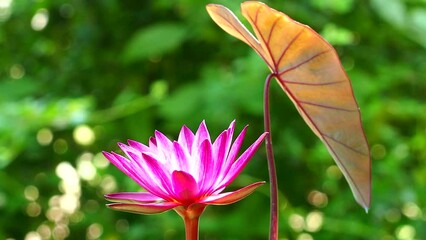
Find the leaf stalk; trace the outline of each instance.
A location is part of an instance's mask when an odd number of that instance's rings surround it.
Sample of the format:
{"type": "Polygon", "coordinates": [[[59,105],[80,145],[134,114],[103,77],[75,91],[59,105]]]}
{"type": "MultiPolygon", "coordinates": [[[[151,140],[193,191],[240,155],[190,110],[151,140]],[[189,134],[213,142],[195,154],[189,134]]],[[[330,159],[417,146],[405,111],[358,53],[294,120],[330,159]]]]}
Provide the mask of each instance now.
{"type": "Polygon", "coordinates": [[[269,177],[270,183],[270,227],[269,240],[278,240],[278,187],[276,170],[274,157],[273,152],[272,138],[270,120],[270,110],[269,106],[270,100],[270,87],[271,79],[276,76],[272,73],[267,76],[265,83],[264,90],[264,130],[269,133],[265,139],[266,150],[267,156],[269,177]]]}

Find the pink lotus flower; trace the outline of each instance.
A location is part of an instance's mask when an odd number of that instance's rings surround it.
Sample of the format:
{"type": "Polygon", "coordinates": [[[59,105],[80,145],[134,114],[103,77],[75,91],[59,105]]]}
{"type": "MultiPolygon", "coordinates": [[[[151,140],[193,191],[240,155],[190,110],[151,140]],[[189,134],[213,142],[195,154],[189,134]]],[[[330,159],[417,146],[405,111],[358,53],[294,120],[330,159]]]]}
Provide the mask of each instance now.
{"type": "Polygon", "coordinates": [[[229,128],[221,133],[212,144],[204,120],[195,134],[184,125],[181,130],[177,141],[171,141],[159,131],[155,131],[155,136],[150,139],[148,146],[132,140],[128,141],[129,146],[122,143],[117,144],[128,157],[128,159],[114,152],[102,152],[107,159],[148,192],[128,192],[107,194],[105,198],[116,203],[109,204],[108,207],[118,210],[146,214],[159,213],[180,206],[188,207],[192,204],[215,204],[220,205],[233,203],[243,198],[264,182],[257,182],[233,192],[221,193],[227,185],[231,183],[243,169],[259,146],[267,133],[262,134],[237,160],[237,154],[241,146],[247,127],[243,130],[231,146],[234,129],[235,121],[231,123],[229,128]]]}
{"type": "Polygon", "coordinates": [[[118,168],[142,187],[147,192],[127,192],[107,194],[105,198],[115,203],[108,204],[107,206],[116,210],[142,214],[151,214],[160,213],[172,209],[176,210],[184,219],[195,219],[198,225],[198,218],[204,210],[207,205],[221,205],[230,204],[240,200],[251,193],[265,182],[257,182],[232,192],[222,193],[226,186],[230,184],[243,169],[255,152],[265,137],[267,133],[263,133],[241,156],[237,158],[247,127],[243,129],[232,145],[235,121],[230,124],[229,128],[222,132],[212,144],[205,122],[203,121],[195,134],[187,126],[182,127],[177,141],[171,141],[159,131],[155,131],[155,137],[150,138],[148,146],[132,140],[128,140],[128,145],[122,143],[118,144],[127,157],[127,158],[113,152],[103,152],[104,156],[118,168]]]}
{"type": "Polygon", "coordinates": [[[144,214],[160,213],[168,210],[173,209],[184,219],[188,239],[198,239],[198,220],[207,205],[221,205],[230,204],[240,200],[248,195],[265,182],[257,182],[232,192],[221,193],[238,175],[242,171],[265,137],[267,133],[263,133],[238,159],[237,156],[247,129],[247,125],[232,144],[232,137],[234,132],[235,120],[230,124],[229,128],[222,132],[212,144],[205,122],[203,121],[195,134],[186,126],[182,127],[177,141],[171,141],[159,131],[155,131],[155,137],[150,138],[148,146],[132,140],[128,140],[128,145],[119,142],[118,145],[128,158],[113,152],[102,152],[108,160],[148,192],[130,192],[114,193],[105,195],[106,199],[116,203],[106,205],[110,208],[121,211],[144,214]]]}

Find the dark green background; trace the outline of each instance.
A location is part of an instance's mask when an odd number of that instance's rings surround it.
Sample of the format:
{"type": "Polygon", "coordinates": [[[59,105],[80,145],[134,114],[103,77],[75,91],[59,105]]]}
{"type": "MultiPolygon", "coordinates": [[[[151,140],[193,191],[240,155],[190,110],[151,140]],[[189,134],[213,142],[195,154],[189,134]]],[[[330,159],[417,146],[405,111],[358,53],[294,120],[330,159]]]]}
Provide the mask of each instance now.
{"type": "MultiPolygon", "coordinates": [[[[182,239],[184,235],[182,220],[172,211],[159,215],[147,216],[116,212],[105,207],[104,192],[139,191],[139,187],[112,165],[106,166],[100,150],[117,150],[116,142],[131,139],[146,143],[156,128],[174,139],[183,123],[195,130],[204,118],[214,138],[236,118],[238,132],[246,124],[250,125],[244,146],[251,144],[263,131],[262,98],[264,80],[268,73],[267,67],[251,48],[225,33],[214,24],[204,8],[208,1],[194,0],[121,1],[117,0],[0,0],[0,239],[182,239]],[[94,141],[85,145],[76,140],[77,129],[85,129],[94,134],[94,141]]],[[[373,185],[372,206],[368,215],[356,204],[348,187],[323,145],[308,128],[277,84],[272,84],[272,130],[279,177],[280,199],[280,236],[284,239],[426,239],[426,0],[274,0],[266,3],[298,21],[309,25],[335,46],[350,77],[362,112],[364,125],[371,148],[373,164],[373,185]]],[[[208,207],[201,219],[201,239],[267,239],[269,215],[268,186],[263,186],[251,196],[233,205],[208,207]]],[[[266,152],[262,146],[242,174],[228,189],[234,189],[259,180],[267,180],[266,152]]],[[[240,16],[239,1],[213,1],[226,5],[240,16]]]]}

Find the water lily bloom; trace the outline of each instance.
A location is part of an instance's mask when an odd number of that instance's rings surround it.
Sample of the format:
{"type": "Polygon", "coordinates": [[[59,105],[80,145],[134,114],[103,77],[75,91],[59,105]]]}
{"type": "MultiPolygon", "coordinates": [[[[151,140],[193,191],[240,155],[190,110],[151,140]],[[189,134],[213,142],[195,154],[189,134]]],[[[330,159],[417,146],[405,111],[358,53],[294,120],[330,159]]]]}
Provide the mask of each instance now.
{"type": "Polygon", "coordinates": [[[187,232],[187,239],[195,239],[198,232],[198,219],[207,205],[221,205],[230,204],[240,200],[251,193],[265,182],[256,182],[235,191],[222,193],[224,189],[238,176],[260,145],[267,133],[263,133],[253,144],[238,157],[238,153],[241,147],[247,128],[246,126],[232,144],[232,140],[235,126],[235,121],[212,142],[205,123],[203,120],[195,134],[187,126],[182,127],[177,141],[172,141],[159,131],[155,131],[154,137],[150,138],[148,146],[130,139],[127,144],[117,143],[126,156],[122,156],[114,152],[103,152],[104,156],[118,168],[143,188],[147,192],[128,192],[114,193],[105,195],[106,199],[113,202],[107,206],[116,210],[142,214],[154,214],[173,209],[184,219],[187,232]],[[193,234],[193,238],[188,236],[193,234]]]}

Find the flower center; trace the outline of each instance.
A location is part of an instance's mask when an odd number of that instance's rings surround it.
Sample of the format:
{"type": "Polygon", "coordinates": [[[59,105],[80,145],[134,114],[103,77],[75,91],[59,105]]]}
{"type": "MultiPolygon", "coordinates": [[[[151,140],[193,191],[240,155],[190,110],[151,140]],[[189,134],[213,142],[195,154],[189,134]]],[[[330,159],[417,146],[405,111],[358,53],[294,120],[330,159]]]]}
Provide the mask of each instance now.
{"type": "Polygon", "coordinates": [[[197,202],[199,197],[199,188],[193,176],[183,171],[173,171],[172,176],[173,194],[175,199],[179,202],[185,205],[191,204],[197,202]]]}

